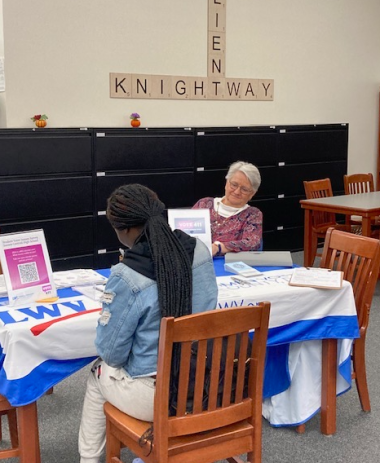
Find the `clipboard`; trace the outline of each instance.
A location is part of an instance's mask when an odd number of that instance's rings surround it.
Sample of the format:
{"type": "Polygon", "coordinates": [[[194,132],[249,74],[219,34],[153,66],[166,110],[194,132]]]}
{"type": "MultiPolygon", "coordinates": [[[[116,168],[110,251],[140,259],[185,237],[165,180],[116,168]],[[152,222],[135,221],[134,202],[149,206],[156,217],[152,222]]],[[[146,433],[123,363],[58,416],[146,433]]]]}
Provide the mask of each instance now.
{"type": "Polygon", "coordinates": [[[298,267],[300,268],[295,268],[293,272],[289,281],[289,285],[291,286],[308,287],[326,289],[341,289],[343,282],[343,271],[336,271],[328,269],[320,268],[298,267]]]}

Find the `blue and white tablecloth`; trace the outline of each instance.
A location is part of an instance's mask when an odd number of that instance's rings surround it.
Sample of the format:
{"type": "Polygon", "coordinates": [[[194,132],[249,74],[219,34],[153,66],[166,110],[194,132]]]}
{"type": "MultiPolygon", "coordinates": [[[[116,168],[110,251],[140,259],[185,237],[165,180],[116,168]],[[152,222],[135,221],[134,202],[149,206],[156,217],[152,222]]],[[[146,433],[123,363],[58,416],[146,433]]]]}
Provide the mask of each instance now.
{"type": "MultiPolygon", "coordinates": [[[[288,286],[289,270],[266,272],[264,277],[251,281],[251,286],[240,285],[227,276],[218,277],[219,294],[218,303],[219,308],[254,304],[264,300],[272,302],[271,311],[267,361],[265,377],[263,414],[274,425],[294,425],[305,421],[320,408],[321,360],[321,338],[339,338],[339,372],[336,392],[341,393],[350,387],[351,381],[349,356],[353,339],[359,336],[354,299],[351,286],[345,282],[341,290],[325,290],[309,288],[297,288],[288,286]]],[[[59,291],[60,298],[57,302],[49,304],[33,304],[29,306],[14,308],[0,305],[0,393],[6,396],[12,405],[17,406],[28,404],[38,399],[51,387],[92,361],[96,356],[94,344],[95,331],[100,309],[100,303],[69,289],[59,291]]]]}

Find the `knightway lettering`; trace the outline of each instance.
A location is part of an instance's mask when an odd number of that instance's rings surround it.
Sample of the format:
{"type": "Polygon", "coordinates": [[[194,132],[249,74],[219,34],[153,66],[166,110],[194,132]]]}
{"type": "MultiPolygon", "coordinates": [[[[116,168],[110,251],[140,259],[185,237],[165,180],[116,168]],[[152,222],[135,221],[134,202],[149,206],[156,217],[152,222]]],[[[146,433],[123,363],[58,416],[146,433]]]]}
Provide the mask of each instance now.
{"type": "Polygon", "coordinates": [[[234,78],[226,77],[226,6],[227,0],[208,0],[208,30],[207,77],[156,75],[117,73],[110,73],[110,98],[154,99],[211,100],[271,101],[274,99],[274,79],[234,78]]]}

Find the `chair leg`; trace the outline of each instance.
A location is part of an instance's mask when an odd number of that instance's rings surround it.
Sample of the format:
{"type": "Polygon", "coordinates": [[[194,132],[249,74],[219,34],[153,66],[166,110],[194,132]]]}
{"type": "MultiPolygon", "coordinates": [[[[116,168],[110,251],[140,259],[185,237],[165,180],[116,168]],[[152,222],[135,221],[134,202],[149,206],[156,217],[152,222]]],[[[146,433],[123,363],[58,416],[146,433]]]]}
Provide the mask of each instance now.
{"type": "Polygon", "coordinates": [[[121,442],[113,435],[112,430],[112,425],[107,419],[106,424],[106,463],[122,463],[120,459],[121,447],[121,442]]]}
{"type": "Polygon", "coordinates": [[[306,429],[306,425],[305,424],[301,424],[301,425],[296,426],[296,431],[298,434],[302,434],[305,433],[306,429]]]}
{"type": "Polygon", "coordinates": [[[311,252],[312,260],[312,264],[310,265],[313,265],[317,254],[318,244],[318,238],[316,234],[314,232],[312,235],[311,252]]]}
{"type": "Polygon", "coordinates": [[[17,414],[16,409],[9,410],[8,415],[9,432],[12,448],[18,448],[19,444],[18,435],[17,418],[17,414]]]}
{"type": "Polygon", "coordinates": [[[370,412],[371,408],[368,388],[367,381],[366,371],[365,356],[365,336],[355,340],[353,347],[353,366],[354,376],[361,406],[363,411],[370,412]]]}
{"type": "Polygon", "coordinates": [[[262,462],[261,453],[261,448],[256,448],[254,451],[250,452],[247,453],[247,463],[260,463],[262,462]]]}
{"type": "MultiPolygon", "coordinates": [[[[18,448],[19,444],[18,439],[17,415],[16,409],[11,409],[6,412],[2,412],[7,416],[8,420],[8,424],[9,432],[12,448],[18,448]]],[[[1,419],[3,415],[0,415],[0,440],[1,442],[3,438],[2,431],[2,424],[1,419]]]]}

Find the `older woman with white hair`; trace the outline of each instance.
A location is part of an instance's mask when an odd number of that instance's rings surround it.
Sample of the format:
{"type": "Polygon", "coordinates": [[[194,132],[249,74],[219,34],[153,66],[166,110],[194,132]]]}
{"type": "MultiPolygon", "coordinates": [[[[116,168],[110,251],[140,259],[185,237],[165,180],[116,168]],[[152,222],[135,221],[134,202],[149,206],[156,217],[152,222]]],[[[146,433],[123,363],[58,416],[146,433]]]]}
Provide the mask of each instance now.
{"type": "Polygon", "coordinates": [[[250,206],[248,203],[256,193],[261,183],[261,177],[258,168],[249,162],[238,161],[230,165],[226,178],[225,193],[224,197],[208,197],[200,199],[193,207],[193,209],[210,209],[210,214],[212,241],[212,252],[213,256],[222,256],[228,252],[251,251],[260,249],[262,240],[262,213],[258,208],[250,206]]]}

